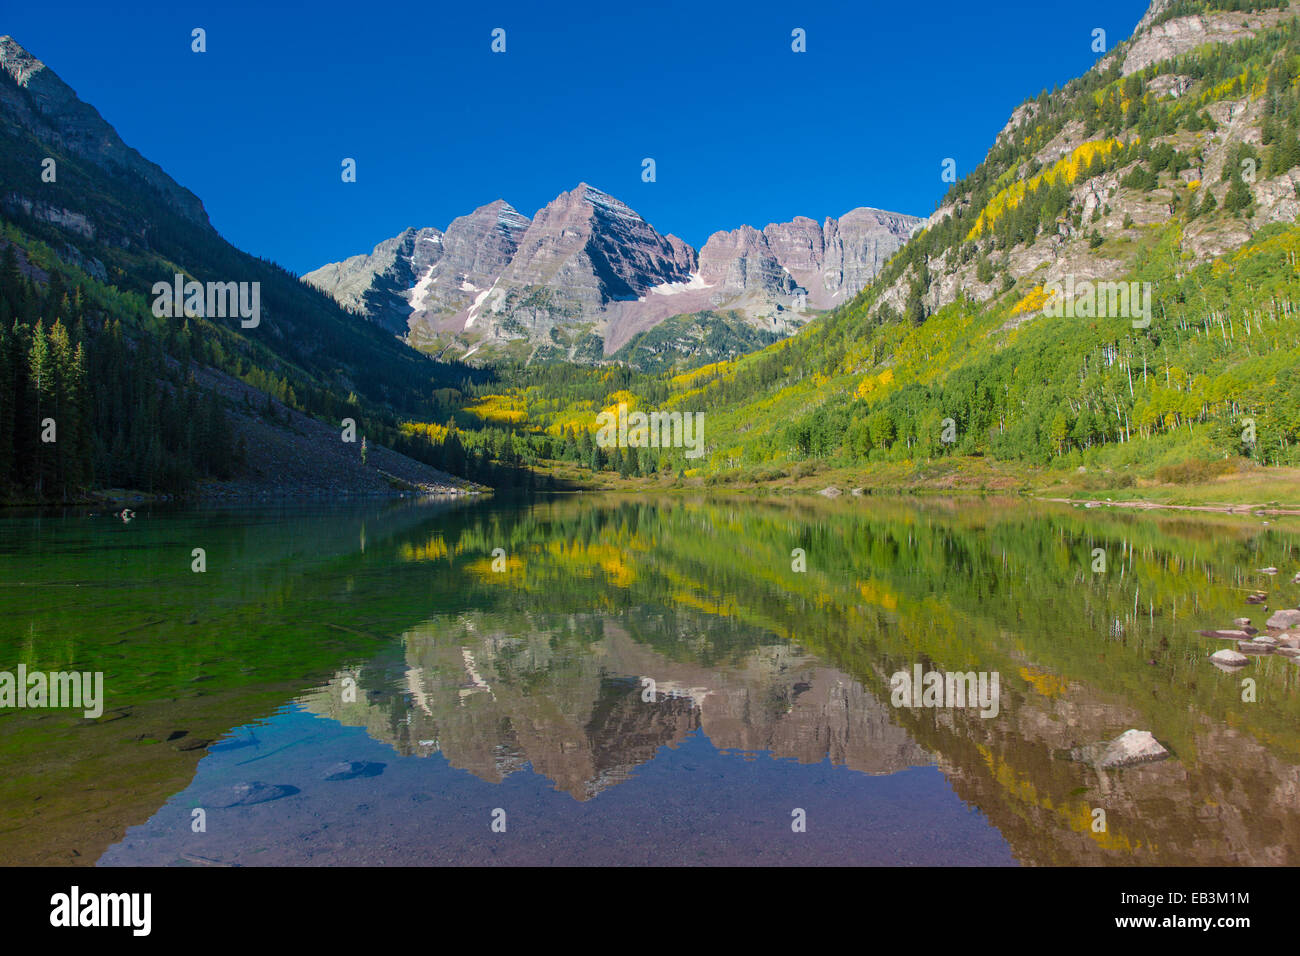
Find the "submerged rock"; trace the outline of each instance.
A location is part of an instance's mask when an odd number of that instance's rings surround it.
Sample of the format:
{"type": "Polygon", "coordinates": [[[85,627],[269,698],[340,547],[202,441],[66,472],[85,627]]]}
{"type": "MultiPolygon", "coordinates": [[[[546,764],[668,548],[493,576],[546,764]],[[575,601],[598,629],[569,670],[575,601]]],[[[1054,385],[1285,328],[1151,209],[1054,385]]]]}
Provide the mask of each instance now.
{"type": "Polygon", "coordinates": [[[299,793],[298,788],[287,785],[267,785],[257,781],[236,785],[227,792],[229,796],[224,803],[212,803],[216,808],[229,808],[237,806],[250,806],[267,802],[299,793]]]}
{"type": "Polygon", "coordinates": [[[325,781],[338,781],[364,777],[372,777],[380,775],[385,768],[386,764],[375,762],[340,762],[327,769],[322,776],[325,781]]]}
{"type": "Polygon", "coordinates": [[[1238,651],[1228,649],[1224,649],[1216,652],[1210,656],[1210,660],[1217,664],[1228,666],[1244,666],[1248,661],[1247,657],[1238,651]]]}
{"type": "Polygon", "coordinates": [[[1224,630],[1205,630],[1198,632],[1200,635],[1215,639],[1237,641],[1242,641],[1249,640],[1254,631],[1248,632],[1244,630],[1222,629],[1224,630]]]}

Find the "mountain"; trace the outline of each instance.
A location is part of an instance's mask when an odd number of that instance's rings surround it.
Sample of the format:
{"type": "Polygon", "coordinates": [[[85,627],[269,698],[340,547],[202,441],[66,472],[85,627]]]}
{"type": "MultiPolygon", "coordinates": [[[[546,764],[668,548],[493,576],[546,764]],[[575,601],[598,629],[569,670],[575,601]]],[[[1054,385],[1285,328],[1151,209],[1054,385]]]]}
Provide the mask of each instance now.
{"type": "Polygon", "coordinates": [[[862,294],[783,348],[748,356],[692,397],[713,412],[713,435],[728,462],[904,463],[922,473],[948,458],[975,456],[1068,469],[1073,481],[1185,480],[1255,463],[1293,463],[1300,438],[1296,250],[1300,248],[1300,22],[1286,0],[1156,0],[1129,40],[1110,51],[1084,76],[1018,106],[981,163],[953,185],[940,207],[862,294]],[[1150,297],[1117,300],[1118,283],[1150,297]]]}
{"type": "MultiPolygon", "coordinates": [[[[715,233],[698,253],[679,237],[661,234],[622,201],[584,182],[547,204],[530,222],[501,199],[453,222],[444,236],[435,229],[411,229],[361,255],[308,272],[302,279],[394,332],[424,351],[533,361],[559,359],[590,362],[605,360],[671,317],[711,313],[696,324],[717,331],[712,312],[728,312],[751,330],[727,338],[733,346],[792,333],[816,311],[847,300],[864,287],[921,221],[915,217],[861,208],[820,225],[802,216],[789,223],[715,233]],[[439,257],[438,236],[450,248],[454,232],[456,251],[439,257]]],[[[699,335],[671,339],[686,348],[699,335]]]]}
{"type": "Polygon", "coordinates": [[[283,374],[315,379],[318,384],[399,405],[417,400],[420,389],[440,371],[425,358],[351,316],[277,266],[236,249],[216,234],[199,199],[122,141],[114,129],[56,75],[9,36],[0,38],[0,133],[5,147],[0,165],[0,207],[4,214],[96,278],[150,299],[154,281],[171,281],[178,268],[197,281],[261,282],[261,322],[255,330],[244,330],[235,319],[212,319],[245,339],[283,374]],[[43,160],[55,159],[55,181],[43,181],[43,160]]]}
{"type": "MultiPolygon", "coordinates": [[[[783,339],[755,352],[685,371],[656,357],[671,347],[646,336],[641,364],[610,379],[535,374],[516,390],[481,398],[481,408],[533,408],[528,425],[564,461],[631,474],[676,474],[715,482],[788,480],[835,468],[844,481],[952,485],[1044,472],[1041,481],[1076,490],[1233,480],[1265,465],[1300,465],[1300,53],[1300,20],[1287,0],[1156,0],[1129,39],[1108,51],[1081,77],[1022,102],[995,136],[984,160],[954,183],[938,208],[857,295],[783,339]],[[702,413],[707,420],[705,456],[691,461],[678,449],[589,450],[596,412],[619,405],[702,413]]],[[[699,275],[732,293],[777,281],[779,263],[808,291],[826,257],[792,264],[790,244],[816,249],[813,225],[798,221],[783,235],[738,229],[701,252],[699,275]]]]}
{"type": "Polygon", "coordinates": [[[1280,40],[1261,41],[1295,19],[1287,0],[1154,0],[1130,39],[1109,52],[1082,78],[1017,107],[982,164],[954,186],[876,293],[877,306],[901,313],[934,312],[964,296],[986,303],[1003,293],[1006,281],[1052,284],[1068,275],[1090,280],[1116,278],[1134,265],[1131,240],[1145,227],[1162,225],[1193,201],[1197,208],[1220,207],[1235,180],[1250,193],[1249,216],[1187,219],[1178,245],[1188,264],[1204,263],[1237,249],[1268,222],[1295,222],[1300,206],[1290,165],[1260,164],[1259,147],[1272,145],[1280,133],[1267,123],[1283,93],[1276,78],[1280,40]],[[1243,181],[1243,159],[1253,163],[1243,181]]]}
{"type": "Polygon", "coordinates": [[[419,462],[378,450],[367,465],[359,442],[401,444],[414,454],[421,446],[399,432],[401,418],[431,414],[433,389],[461,387],[477,375],[474,369],[432,361],[273,264],[232,247],[213,229],[200,199],[126,144],[98,112],[12,37],[0,37],[0,369],[0,498],[69,497],[110,486],[186,494],[209,480],[232,481],[247,492],[391,493],[395,486],[451,487],[462,483],[419,462]],[[173,310],[173,295],[157,296],[155,282],[171,288],[177,276],[206,288],[173,310]],[[36,440],[36,427],[51,412],[63,433],[57,443],[36,440]],[[349,416],[358,424],[356,444],[339,443],[339,421],[349,416]],[[300,473],[314,461],[322,473],[311,477],[300,473]]]}

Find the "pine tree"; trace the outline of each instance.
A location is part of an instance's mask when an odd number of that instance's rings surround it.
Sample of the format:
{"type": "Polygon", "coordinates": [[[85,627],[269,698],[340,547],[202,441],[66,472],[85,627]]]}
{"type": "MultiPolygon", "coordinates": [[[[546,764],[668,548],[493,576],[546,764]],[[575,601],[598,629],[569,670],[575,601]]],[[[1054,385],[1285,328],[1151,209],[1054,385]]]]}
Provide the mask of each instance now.
{"type": "Polygon", "coordinates": [[[69,483],[76,469],[74,460],[77,449],[77,431],[81,425],[75,420],[74,371],[74,355],[66,327],[60,319],[55,319],[50,331],[48,343],[53,380],[52,387],[53,408],[51,414],[57,424],[57,440],[52,447],[54,486],[49,491],[66,499],[69,483]]]}
{"type": "Polygon", "coordinates": [[[52,357],[47,336],[42,324],[38,321],[33,332],[28,357],[32,420],[21,423],[19,427],[32,430],[37,437],[33,445],[33,474],[32,487],[38,499],[43,496],[55,477],[55,443],[46,443],[40,434],[46,427],[46,419],[51,418],[55,405],[55,376],[52,357]]]}
{"type": "Polygon", "coordinates": [[[1226,210],[1235,214],[1245,212],[1253,205],[1253,197],[1249,188],[1239,176],[1235,176],[1225,196],[1224,206],[1226,210]]]}

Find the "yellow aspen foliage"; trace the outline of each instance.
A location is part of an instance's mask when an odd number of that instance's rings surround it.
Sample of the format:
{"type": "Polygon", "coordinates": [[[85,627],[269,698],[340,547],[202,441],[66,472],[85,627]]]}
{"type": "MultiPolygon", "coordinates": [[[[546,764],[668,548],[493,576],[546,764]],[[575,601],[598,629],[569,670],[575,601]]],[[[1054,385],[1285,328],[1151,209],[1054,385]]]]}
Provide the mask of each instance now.
{"type": "Polygon", "coordinates": [[[486,422],[508,424],[519,424],[527,421],[528,417],[523,397],[518,395],[499,395],[493,394],[483,396],[477,401],[466,407],[466,411],[470,412],[486,422]]]}
{"type": "Polygon", "coordinates": [[[1042,286],[1036,286],[1018,302],[1011,310],[1011,315],[1020,315],[1040,311],[1051,301],[1053,295],[1046,292],[1042,286]]]}
{"type": "Polygon", "coordinates": [[[432,443],[441,444],[446,438],[449,431],[447,427],[433,423],[411,422],[405,422],[400,424],[400,429],[403,434],[411,437],[422,436],[432,443]]]}
{"type": "Polygon", "coordinates": [[[1088,141],[1075,148],[1068,157],[1064,157],[1031,178],[1013,183],[995,194],[984,207],[967,237],[967,241],[974,239],[986,228],[990,227],[1005,214],[1019,205],[1028,194],[1044,184],[1054,184],[1060,179],[1067,183],[1073,183],[1095,158],[1109,156],[1111,152],[1124,146],[1120,139],[1112,138],[1088,141]]]}
{"type": "Polygon", "coordinates": [[[893,369],[888,369],[875,376],[868,376],[863,378],[856,391],[856,396],[861,399],[865,399],[879,389],[892,383],[895,377],[893,369]]]}
{"type": "Polygon", "coordinates": [[[718,375],[723,375],[732,370],[735,363],[730,361],[721,361],[699,367],[672,377],[669,383],[676,388],[687,388],[701,379],[718,375]]]}

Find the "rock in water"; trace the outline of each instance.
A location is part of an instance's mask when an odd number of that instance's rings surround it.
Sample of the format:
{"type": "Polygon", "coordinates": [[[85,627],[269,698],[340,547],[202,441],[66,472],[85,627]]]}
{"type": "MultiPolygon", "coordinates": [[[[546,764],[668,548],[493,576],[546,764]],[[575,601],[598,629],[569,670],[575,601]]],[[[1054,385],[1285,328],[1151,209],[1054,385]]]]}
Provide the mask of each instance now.
{"type": "Polygon", "coordinates": [[[218,808],[229,808],[237,806],[250,806],[263,803],[293,795],[299,792],[298,788],[286,785],[267,785],[260,782],[255,781],[236,785],[228,792],[230,795],[225,803],[213,803],[218,808]]]}
{"type": "Polygon", "coordinates": [[[1200,635],[1214,639],[1238,641],[1250,640],[1251,634],[1244,630],[1226,629],[1222,630],[1205,630],[1198,632],[1200,635]]]}
{"type": "Polygon", "coordinates": [[[352,779],[360,777],[374,777],[382,773],[386,765],[382,763],[372,762],[341,762],[329,768],[323,775],[323,779],[327,781],[338,781],[352,779]]]}
{"type": "Polygon", "coordinates": [[[1240,653],[1247,654],[1265,654],[1272,653],[1274,649],[1273,645],[1254,641],[1244,641],[1237,644],[1237,648],[1240,653]]]}
{"type": "Polygon", "coordinates": [[[1270,628],[1282,629],[1286,629],[1300,625],[1300,610],[1288,609],[1284,609],[1276,612],[1266,621],[1266,626],[1270,628]]]}
{"type": "Polygon", "coordinates": [[[1278,568],[1269,566],[1265,568],[1259,569],[1259,572],[1264,574],[1271,575],[1276,575],[1278,572],[1278,568]]]}
{"type": "Polygon", "coordinates": [[[1216,652],[1210,656],[1210,660],[1217,664],[1236,667],[1245,665],[1248,661],[1247,657],[1238,651],[1228,649],[1224,649],[1216,652]]]}

